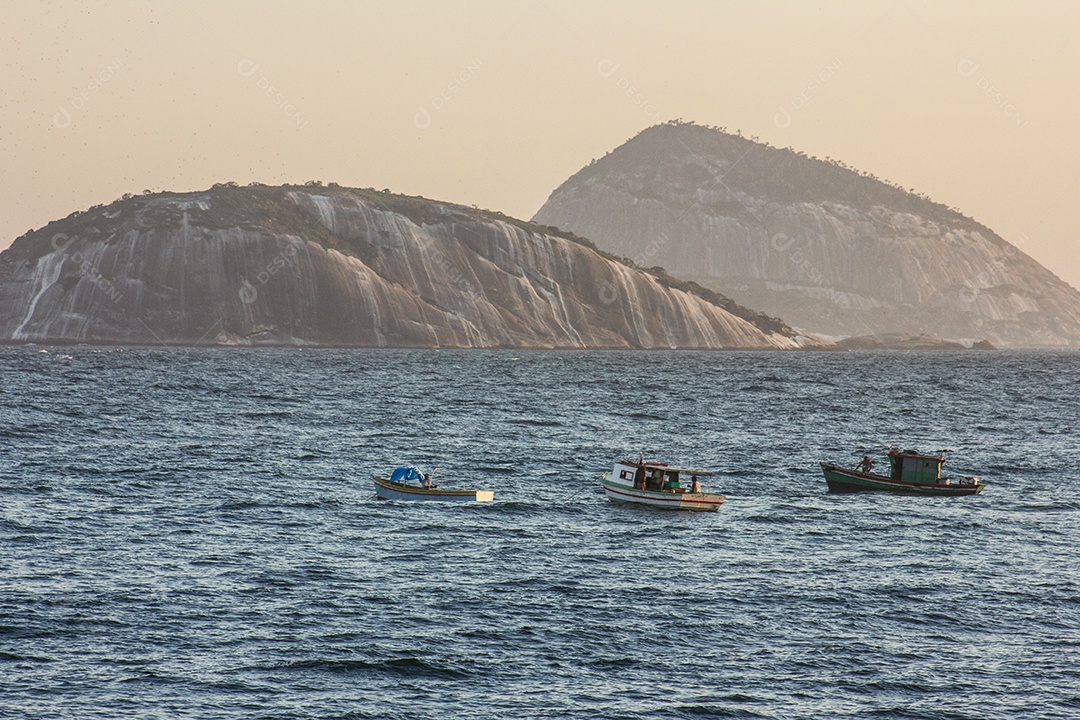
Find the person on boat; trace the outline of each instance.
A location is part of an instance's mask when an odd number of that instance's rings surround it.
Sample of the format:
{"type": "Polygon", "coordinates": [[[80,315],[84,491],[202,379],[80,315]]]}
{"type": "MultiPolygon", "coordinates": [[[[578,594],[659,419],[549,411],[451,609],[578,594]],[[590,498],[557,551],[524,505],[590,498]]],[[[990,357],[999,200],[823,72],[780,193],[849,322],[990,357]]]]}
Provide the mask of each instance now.
{"type": "Polygon", "coordinates": [[[643,461],[643,457],[639,456],[639,460],[634,477],[634,489],[644,490],[646,486],[646,473],[643,461]]]}
{"type": "Polygon", "coordinates": [[[421,485],[423,489],[431,490],[436,486],[432,482],[431,473],[424,473],[421,480],[421,485]]]}
{"type": "Polygon", "coordinates": [[[692,475],[691,490],[692,493],[701,493],[701,484],[699,479],[696,474],[692,475]]]}
{"type": "Polygon", "coordinates": [[[869,456],[864,455],[864,457],[857,467],[857,470],[861,472],[868,473],[870,472],[873,466],[873,463],[869,456]]]}

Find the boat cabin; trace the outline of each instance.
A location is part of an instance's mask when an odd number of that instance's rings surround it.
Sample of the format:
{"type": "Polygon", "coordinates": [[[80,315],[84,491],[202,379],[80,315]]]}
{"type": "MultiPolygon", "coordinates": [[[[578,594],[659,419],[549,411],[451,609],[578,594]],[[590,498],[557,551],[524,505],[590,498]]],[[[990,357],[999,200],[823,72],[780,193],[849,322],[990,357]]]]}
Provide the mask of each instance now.
{"type": "Polygon", "coordinates": [[[941,467],[945,460],[942,456],[923,455],[914,450],[907,450],[901,451],[890,448],[888,455],[891,465],[890,477],[894,480],[922,484],[931,484],[938,483],[941,479],[941,467]]]}
{"type": "Polygon", "coordinates": [[[711,476],[713,472],[670,466],[664,463],[624,461],[616,463],[614,477],[619,481],[641,489],[663,492],[673,492],[677,493],[688,492],[691,488],[691,478],[695,476],[700,477],[711,476]]]}

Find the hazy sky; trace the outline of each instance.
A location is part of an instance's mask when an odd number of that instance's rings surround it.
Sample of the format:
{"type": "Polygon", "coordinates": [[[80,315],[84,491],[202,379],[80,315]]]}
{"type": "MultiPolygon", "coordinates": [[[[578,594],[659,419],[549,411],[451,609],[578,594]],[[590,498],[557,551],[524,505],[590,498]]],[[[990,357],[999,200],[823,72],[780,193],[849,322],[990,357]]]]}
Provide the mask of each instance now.
{"type": "Polygon", "coordinates": [[[123,2],[79,3],[2,2],[0,9],[0,249],[28,229],[129,192],[202,189],[221,181],[277,183],[322,180],[472,204],[528,219],[567,176],[651,124],[676,118],[729,128],[821,157],[829,156],[954,206],[986,224],[1079,288],[1080,162],[1080,2],[666,2],[123,2]]]}

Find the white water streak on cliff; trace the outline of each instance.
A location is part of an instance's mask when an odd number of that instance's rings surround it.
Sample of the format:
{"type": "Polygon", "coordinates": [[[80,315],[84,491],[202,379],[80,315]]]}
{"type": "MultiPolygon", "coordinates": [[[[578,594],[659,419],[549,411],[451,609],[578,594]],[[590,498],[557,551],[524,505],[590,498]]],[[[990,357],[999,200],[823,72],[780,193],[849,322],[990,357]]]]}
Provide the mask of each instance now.
{"type": "Polygon", "coordinates": [[[723,343],[716,334],[711,325],[695,305],[689,295],[678,290],[673,296],[678,305],[675,316],[684,318],[688,321],[693,323],[698,332],[710,342],[722,347],[723,343]]]}
{"type": "Polygon", "coordinates": [[[322,195],[312,194],[307,194],[306,197],[310,199],[314,204],[319,214],[321,223],[332,232],[336,232],[337,226],[335,208],[331,198],[322,195]]]}
{"type": "Polygon", "coordinates": [[[358,285],[370,312],[373,331],[376,337],[377,347],[384,347],[388,345],[385,333],[383,331],[379,300],[376,294],[376,287],[377,277],[368,268],[358,261],[354,261],[353,266],[360,266],[355,269],[356,275],[359,281],[358,285]]]}
{"type": "Polygon", "coordinates": [[[12,334],[12,338],[21,340],[28,339],[25,329],[32,318],[40,300],[45,293],[59,278],[64,259],[63,253],[55,252],[40,258],[35,268],[32,284],[37,290],[30,301],[24,318],[12,334]]]}
{"type": "Polygon", "coordinates": [[[637,278],[626,266],[619,266],[615,268],[617,279],[622,290],[622,295],[625,299],[624,312],[632,323],[635,333],[635,338],[639,345],[648,347],[654,344],[651,335],[641,322],[639,313],[643,310],[636,282],[637,278]]]}

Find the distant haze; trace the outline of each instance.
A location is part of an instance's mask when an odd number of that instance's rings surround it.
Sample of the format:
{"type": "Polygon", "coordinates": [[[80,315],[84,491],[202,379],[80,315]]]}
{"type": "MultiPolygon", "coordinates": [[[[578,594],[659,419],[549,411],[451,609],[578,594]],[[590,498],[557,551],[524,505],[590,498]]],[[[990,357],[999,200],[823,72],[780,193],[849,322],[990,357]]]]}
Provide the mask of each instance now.
{"type": "Polygon", "coordinates": [[[322,180],[456,201],[529,219],[565,178],[649,125],[675,118],[726,127],[767,142],[834,159],[930,196],[983,222],[1067,281],[1080,288],[1080,254],[1077,250],[1080,78],[1074,40],[1080,36],[1080,4],[1064,2],[590,2],[575,2],[61,3],[0,3],[0,250],[25,231],[89,206],[148,189],[187,191],[223,181],[277,183],[322,180]]]}

